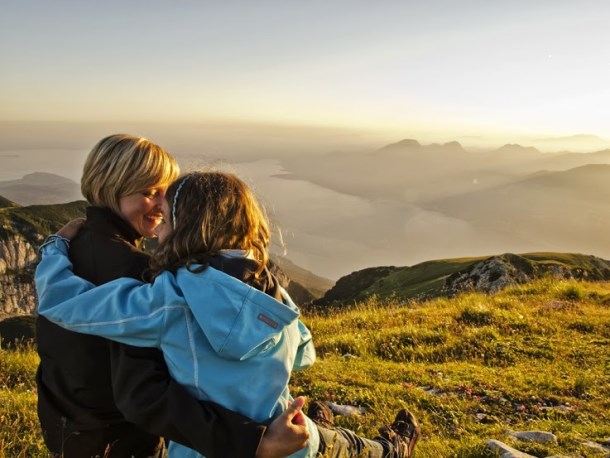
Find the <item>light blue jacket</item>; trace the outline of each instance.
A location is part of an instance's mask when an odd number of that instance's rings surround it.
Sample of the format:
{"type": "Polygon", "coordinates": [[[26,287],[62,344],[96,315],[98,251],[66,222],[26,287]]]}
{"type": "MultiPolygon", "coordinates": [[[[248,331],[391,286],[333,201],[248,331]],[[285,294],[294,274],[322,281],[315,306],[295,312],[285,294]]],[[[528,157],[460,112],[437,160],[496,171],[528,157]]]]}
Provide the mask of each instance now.
{"type": "MultiPolygon", "coordinates": [[[[260,423],[266,423],[281,414],[292,400],[288,387],[291,371],[310,367],[316,359],[310,331],[299,321],[299,310],[284,290],[284,303],[222,272],[210,267],[199,273],[193,273],[182,267],[175,275],[165,271],[150,285],[133,279],[123,278],[97,286],[73,274],[65,242],[59,238],[52,238],[41,249],[42,259],[36,270],[35,280],[39,303],[38,313],[69,330],[100,336],[135,346],[157,347],[161,349],[173,378],[188,389],[194,397],[219,403],[260,423]]],[[[307,447],[291,457],[315,457],[319,444],[319,436],[316,426],[306,417],[310,438],[307,447]]],[[[170,458],[201,457],[198,453],[177,443],[170,443],[169,454],[170,458]]]]}

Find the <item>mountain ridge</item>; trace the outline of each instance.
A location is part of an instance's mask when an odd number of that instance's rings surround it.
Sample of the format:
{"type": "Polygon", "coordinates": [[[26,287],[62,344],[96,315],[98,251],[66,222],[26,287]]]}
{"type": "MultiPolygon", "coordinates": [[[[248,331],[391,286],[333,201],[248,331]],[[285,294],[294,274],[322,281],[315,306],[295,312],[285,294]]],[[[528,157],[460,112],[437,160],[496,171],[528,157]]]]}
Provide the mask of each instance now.
{"type": "Polygon", "coordinates": [[[54,204],[74,201],[82,199],[80,185],[76,182],[60,175],[44,172],[35,172],[24,175],[21,179],[14,180],[0,181],[0,194],[14,202],[16,202],[23,206],[31,205],[54,204]]]}
{"type": "Polygon", "coordinates": [[[452,297],[465,292],[495,293],[507,287],[531,282],[549,276],[559,279],[571,279],[593,281],[610,281],[610,261],[594,256],[575,253],[534,252],[521,254],[506,253],[497,255],[466,258],[440,259],[403,267],[389,266],[369,268],[353,272],[339,279],[334,286],[321,298],[313,302],[313,307],[340,306],[365,301],[369,298],[406,300],[413,299],[421,300],[439,297],[452,297]]]}

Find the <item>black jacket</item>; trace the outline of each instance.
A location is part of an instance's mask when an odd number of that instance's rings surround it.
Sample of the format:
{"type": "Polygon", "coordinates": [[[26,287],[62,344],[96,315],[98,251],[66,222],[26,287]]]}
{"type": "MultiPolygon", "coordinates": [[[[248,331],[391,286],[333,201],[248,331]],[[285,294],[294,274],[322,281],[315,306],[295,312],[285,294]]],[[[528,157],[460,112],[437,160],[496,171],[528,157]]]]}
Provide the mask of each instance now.
{"type": "MultiPolygon", "coordinates": [[[[234,457],[254,457],[265,427],[214,403],[197,401],[188,394],[184,388],[171,379],[161,351],[156,349],[132,347],[97,337],[80,334],[65,330],[39,316],[38,321],[38,347],[41,360],[37,376],[39,403],[39,416],[46,443],[52,451],[58,452],[56,444],[77,431],[105,430],[107,438],[115,430],[118,437],[127,437],[140,443],[150,441],[151,435],[143,432],[134,424],[155,435],[160,435],[193,448],[209,458],[234,457]]],[[[102,284],[123,276],[141,279],[148,266],[149,256],[139,249],[140,236],[123,220],[111,211],[95,207],[88,207],[86,225],[71,243],[70,256],[76,274],[96,284],[102,284]]]]}
{"type": "Polygon", "coordinates": [[[283,286],[277,277],[276,278],[266,266],[256,279],[255,274],[260,265],[257,261],[249,258],[241,257],[229,257],[221,255],[215,255],[210,259],[209,264],[212,267],[234,277],[267,294],[281,302],[283,300],[280,291],[280,286],[283,286]]]}

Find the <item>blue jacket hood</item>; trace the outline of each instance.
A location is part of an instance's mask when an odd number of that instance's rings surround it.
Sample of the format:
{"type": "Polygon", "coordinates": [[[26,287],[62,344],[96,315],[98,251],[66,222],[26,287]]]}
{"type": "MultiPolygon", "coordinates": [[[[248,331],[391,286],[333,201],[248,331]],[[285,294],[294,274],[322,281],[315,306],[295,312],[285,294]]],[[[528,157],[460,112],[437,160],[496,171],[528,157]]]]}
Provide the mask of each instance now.
{"type": "Polygon", "coordinates": [[[208,283],[206,288],[202,288],[200,274],[195,274],[185,269],[181,269],[177,272],[176,281],[197,323],[207,337],[215,352],[224,358],[236,360],[243,360],[262,351],[264,347],[276,344],[284,328],[299,319],[300,312],[288,296],[285,304],[262,292],[246,285],[242,282],[209,266],[203,274],[208,283]]]}

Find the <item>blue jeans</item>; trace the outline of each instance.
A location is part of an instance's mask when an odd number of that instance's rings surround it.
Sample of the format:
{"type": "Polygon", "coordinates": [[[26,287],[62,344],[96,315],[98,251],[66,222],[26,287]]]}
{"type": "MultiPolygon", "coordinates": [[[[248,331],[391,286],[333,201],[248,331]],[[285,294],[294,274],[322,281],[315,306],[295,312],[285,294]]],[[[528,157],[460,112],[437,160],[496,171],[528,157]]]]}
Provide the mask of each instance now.
{"type": "Polygon", "coordinates": [[[320,438],[320,446],[318,452],[318,456],[326,458],[400,458],[397,454],[392,443],[383,437],[378,436],[371,440],[357,435],[353,431],[338,427],[331,429],[316,424],[318,429],[320,438]]]}

